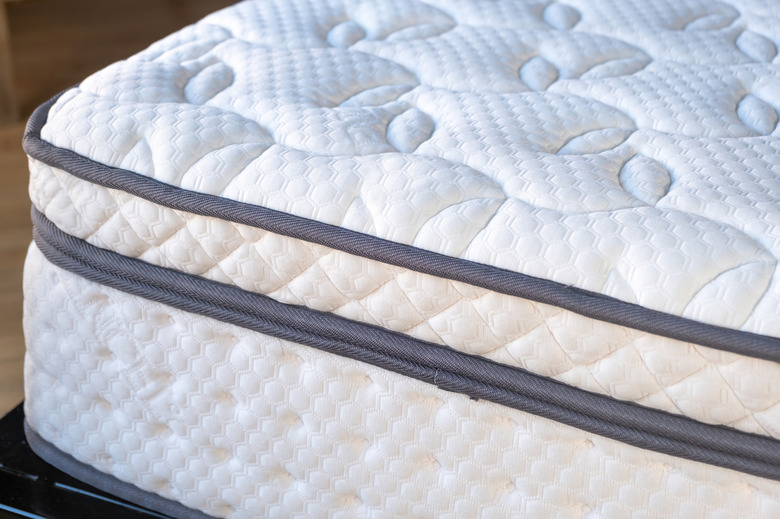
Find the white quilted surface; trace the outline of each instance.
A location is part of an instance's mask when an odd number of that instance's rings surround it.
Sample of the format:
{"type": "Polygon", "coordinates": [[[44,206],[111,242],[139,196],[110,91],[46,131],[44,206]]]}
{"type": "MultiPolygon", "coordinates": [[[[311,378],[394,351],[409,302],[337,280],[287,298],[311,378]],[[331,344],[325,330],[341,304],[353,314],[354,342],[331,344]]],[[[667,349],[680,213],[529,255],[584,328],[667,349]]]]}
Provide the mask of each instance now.
{"type": "Polygon", "coordinates": [[[175,185],[280,210],[427,249],[573,285],[666,312],[737,329],[780,337],[780,276],[776,270],[780,250],[780,57],[780,11],[775,1],[646,0],[567,0],[559,2],[510,0],[249,0],[181,31],[132,58],[97,73],[58,100],[42,133],[47,141],[107,164],[124,167],[175,185]]]}
{"type": "Polygon", "coordinates": [[[267,295],[281,302],[332,312],[353,320],[370,323],[547,376],[577,387],[716,424],[780,438],[780,387],[773,381],[780,380],[780,364],[718,351],[578,316],[572,312],[352,256],[339,251],[241,225],[161,207],[121,191],[100,187],[35,160],[30,161],[32,202],[62,230],[102,248],[267,295]]]}
{"type": "Polygon", "coordinates": [[[35,430],[44,438],[80,460],[146,489],[219,517],[537,517],[541,518],[652,517],[780,517],[780,483],[641,450],[514,410],[455,394],[376,368],[193,315],[101,286],[50,265],[33,245],[26,268],[26,332],[29,344],[26,368],[26,416],[35,430]]]}

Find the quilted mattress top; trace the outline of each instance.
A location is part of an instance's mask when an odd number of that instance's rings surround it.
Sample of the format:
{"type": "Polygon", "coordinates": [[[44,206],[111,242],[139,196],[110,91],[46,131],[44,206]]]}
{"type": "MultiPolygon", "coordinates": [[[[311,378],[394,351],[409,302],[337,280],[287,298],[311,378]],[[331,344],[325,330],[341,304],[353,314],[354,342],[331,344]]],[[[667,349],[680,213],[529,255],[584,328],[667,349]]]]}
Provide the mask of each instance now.
{"type": "Polygon", "coordinates": [[[96,74],[62,96],[51,109],[41,138],[100,163],[129,170],[181,188],[259,206],[413,247],[578,288],[665,313],[736,330],[780,338],[780,275],[776,266],[780,253],[780,11],[771,0],[715,2],[708,0],[567,0],[563,2],[507,0],[256,0],[221,11],[96,74]]]}

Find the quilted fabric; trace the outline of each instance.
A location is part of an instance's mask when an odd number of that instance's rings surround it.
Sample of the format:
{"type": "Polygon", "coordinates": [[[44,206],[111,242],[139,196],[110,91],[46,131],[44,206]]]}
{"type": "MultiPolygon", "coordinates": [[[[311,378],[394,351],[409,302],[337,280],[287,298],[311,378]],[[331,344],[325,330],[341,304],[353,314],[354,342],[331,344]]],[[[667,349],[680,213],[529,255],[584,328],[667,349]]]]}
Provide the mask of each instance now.
{"type": "Polygon", "coordinates": [[[34,205],[64,231],[96,246],[155,264],[259,292],[287,304],[300,305],[389,329],[528,370],[585,389],[711,423],[780,438],[780,388],[771,382],[780,378],[780,364],[714,350],[583,317],[566,310],[354,256],[330,248],[243,225],[166,208],[118,190],[101,187],[31,159],[31,190],[34,205]]]}
{"type": "Polygon", "coordinates": [[[726,327],[779,337],[780,275],[776,272],[780,248],[780,131],[777,124],[780,101],[780,18],[773,2],[567,0],[563,2],[495,0],[326,0],[262,0],[242,2],[170,37],[134,57],[95,74],[57,101],[42,136],[50,142],[106,164],[123,167],[177,186],[276,209],[418,247],[591,290],[652,309],[726,327]]]}
{"type": "MultiPolygon", "coordinates": [[[[45,142],[95,162],[135,172],[192,200],[203,194],[271,210],[457,259],[457,265],[483,264],[608,296],[641,308],[737,331],[780,339],[780,125],[780,9],[763,0],[247,0],[172,35],[147,49],[84,80],[52,104],[40,135],[45,142]]],[[[48,263],[33,244],[26,269],[26,412],[33,430],[66,454],[140,488],[218,517],[358,516],[687,517],[780,515],[778,483],[633,447],[489,402],[473,400],[372,366],[185,312],[100,285],[48,263]]],[[[780,439],[780,364],[653,335],[543,304],[381,262],[366,251],[355,254],[197,212],[78,178],[78,173],[40,157],[30,159],[32,203],[62,231],[109,251],[391,330],[533,372],[576,387],[713,424],[780,439]]]]}
{"type": "Polygon", "coordinates": [[[33,245],[26,264],[26,332],[28,339],[26,416],[39,435],[76,458],[142,488],[219,517],[523,517],[772,517],[780,514],[780,489],[775,482],[635,448],[489,402],[477,401],[375,367],[201,317],[102,286],[55,267],[33,245]]]}

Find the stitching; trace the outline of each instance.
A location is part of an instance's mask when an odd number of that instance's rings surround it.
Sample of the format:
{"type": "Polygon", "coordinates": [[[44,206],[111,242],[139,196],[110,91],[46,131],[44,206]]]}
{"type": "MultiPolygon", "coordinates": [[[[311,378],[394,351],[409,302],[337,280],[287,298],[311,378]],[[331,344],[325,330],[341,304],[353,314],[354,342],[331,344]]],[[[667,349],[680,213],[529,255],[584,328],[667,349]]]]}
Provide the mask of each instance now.
{"type": "MultiPolygon", "coordinates": [[[[382,344],[376,349],[344,329],[338,336],[321,335],[317,332],[278,322],[236,307],[229,301],[209,301],[159,288],[142,280],[149,270],[185,280],[188,286],[210,285],[214,283],[164,269],[98,249],[59,231],[39,213],[34,212],[36,241],[48,259],[61,267],[100,283],[144,297],[154,293],[160,296],[153,299],[199,313],[206,313],[191,306],[200,302],[210,309],[208,315],[221,320],[366,362],[428,382],[436,380],[439,387],[527,411],[637,446],[731,468],[765,477],[780,479],[780,455],[775,462],[770,452],[777,452],[775,440],[699,423],[683,417],[649,409],[586,392],[519,370],[512,370],[515,374],[515,380],[496,378],[490,371],[466,370],[452,363],[455,358],[477,364],[479,357],[472,357],[444,348],[412,340],[424,349],[437,348],[448,368],[413,362],[403,353],[400,357],[382,344]],[[106,256],[113,272],[85,260],[92,254],[106,256]],[[511,387],[523,380],[531,384],[525,389],[511,387]],[[272,330],[263,329],[263,322],[270,323],[272,330]],[[622,409],[619,414],[611,414],[615,408],[622,409]],[[133,266],[134,273],[123,268],[133,266]],[[294,338],[284,336],[293,333],[294,338]]],[[[401,349],[409,354],[418,355],[415,350],[401,349]]],[[[297,311],[283,304],[285,311],[297,311]]],[[[365,325],[356,324],[372,334],[365,325]]],[[[264,298],[247,293],[246,297],[264,298]]],[[[313,315],[312,310],[300,310],[313,315]]]]}

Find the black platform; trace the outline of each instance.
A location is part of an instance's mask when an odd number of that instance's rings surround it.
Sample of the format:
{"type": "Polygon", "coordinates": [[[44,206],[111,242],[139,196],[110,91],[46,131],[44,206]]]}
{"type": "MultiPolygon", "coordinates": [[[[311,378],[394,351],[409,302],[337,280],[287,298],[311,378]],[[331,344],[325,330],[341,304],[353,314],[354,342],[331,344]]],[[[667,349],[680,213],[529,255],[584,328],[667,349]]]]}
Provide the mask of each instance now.
{"type": "Polygon", "coordinates": [[[21,404],[0,420],[0,519],[12,518],[53,519],[169,519],[169,517],[137,506],[105,493],[81,482],[49,465],[35,455],[28,445],[23,432],[24,412],[21,404]]]}

